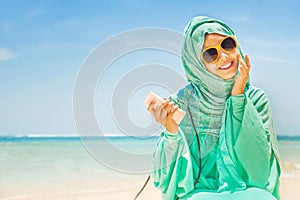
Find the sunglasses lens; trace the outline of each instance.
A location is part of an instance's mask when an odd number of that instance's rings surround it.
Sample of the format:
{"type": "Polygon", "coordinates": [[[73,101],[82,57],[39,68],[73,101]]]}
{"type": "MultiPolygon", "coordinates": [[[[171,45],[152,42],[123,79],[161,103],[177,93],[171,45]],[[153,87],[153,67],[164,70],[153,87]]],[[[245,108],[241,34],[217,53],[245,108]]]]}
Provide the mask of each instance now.
{"type": "Polygon", "coordinates": [[[203,52],[203,60],[204,58],[205,62],[210,63],[216,60],[218,56],[218,52],[216,48],[210,48],[203,52]]]}
{"type": "Polygon", "coordinates": [[[236,43],[234,39],[229,37],[230,38],[227,38],[224,40],[223,41],[221,44],[221,46],[224,50],[229,51],[231,51],[235,49],[236,47],[236,43]]]}

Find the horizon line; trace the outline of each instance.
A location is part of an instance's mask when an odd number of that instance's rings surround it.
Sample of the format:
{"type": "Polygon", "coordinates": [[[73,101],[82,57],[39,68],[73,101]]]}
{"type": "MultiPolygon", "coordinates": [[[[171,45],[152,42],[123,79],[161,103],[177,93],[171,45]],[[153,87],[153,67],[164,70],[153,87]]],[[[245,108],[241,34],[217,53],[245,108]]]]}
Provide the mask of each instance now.
{"type": "MultiPolygon", "coordinates": [[[[5,135],[1,135],[0,133],[0,138],[94,138],[101,138],[110,137],[108,138],[117,137],[124,137],[130,138],[128,137],[135,138],[147,138],[147,137],[151,138],[155,137],[159,137],[159,134],[155,135],[139,135],[139,136],[119,134],[112,134],[94,135],[87,135],[83,136],[72,134],[74,135],[67,134],[69,135],[57,134],[41,134],[15,135],[11,134],[5,135]]],[[[283,135],[279,134],[281,135],[277,135],[277,139],[282,140],[290,138],[296,138],[300,140],[300,135],[291,135],[285,134],[287,135],[283,135]]]]}

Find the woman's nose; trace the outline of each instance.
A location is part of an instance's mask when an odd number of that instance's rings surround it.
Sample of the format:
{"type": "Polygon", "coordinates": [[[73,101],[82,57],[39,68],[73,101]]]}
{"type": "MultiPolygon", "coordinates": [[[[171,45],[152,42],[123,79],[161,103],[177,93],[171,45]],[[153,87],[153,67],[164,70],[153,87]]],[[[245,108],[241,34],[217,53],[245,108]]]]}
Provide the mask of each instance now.
{"type": "Polygon", "coordinates": [[[225,53],[221,51],[220,52],[220,61],[222,61],[222,62],[229,58],[229,56],[225,53]]]}

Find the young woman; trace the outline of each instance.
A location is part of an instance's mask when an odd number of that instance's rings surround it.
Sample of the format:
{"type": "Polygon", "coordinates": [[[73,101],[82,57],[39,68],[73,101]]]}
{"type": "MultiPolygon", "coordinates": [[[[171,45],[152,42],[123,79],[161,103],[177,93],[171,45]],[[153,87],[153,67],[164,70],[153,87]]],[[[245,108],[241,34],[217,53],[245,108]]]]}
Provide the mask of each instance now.
{"type": "Polygon", "coordinates": [[[232,29],[221,21],[207,17],[200,16],[192,19],[187,26],[184,33],[185,37],[182,50],[182,59],[189,85],[179,91],[177,95],[170,96],[161,106],[155,106],[155,100],[151,102],[148,108],[157,121],[165,127],[154,155],[154,170],[152,175],[155,186],[161,190],[163,199],[195,199],[216,200],[220,199],[241,200],[253,199],[266,200],[279,199],[279,177],[280,173],[279,156],[269,101],[264,91],[250,85],[249,79],[250,61],[248,56],[243,54],[232,29]],[[186,112],[184,119],[178,124],[174,121],[173,116],[178,107],[186,112]]]}

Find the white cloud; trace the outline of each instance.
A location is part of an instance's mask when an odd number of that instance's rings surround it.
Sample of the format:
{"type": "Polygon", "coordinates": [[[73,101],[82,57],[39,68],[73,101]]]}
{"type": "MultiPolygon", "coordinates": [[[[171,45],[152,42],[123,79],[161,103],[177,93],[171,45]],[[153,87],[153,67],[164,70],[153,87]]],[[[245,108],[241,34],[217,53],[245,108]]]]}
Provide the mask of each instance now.
{"type": "Polygon", "coordinates": [[[0,49],[0,61],[7,60],[12,60],[16,58],[16,57],[15,53],[12,52],[6,49],[0,49]]]}

